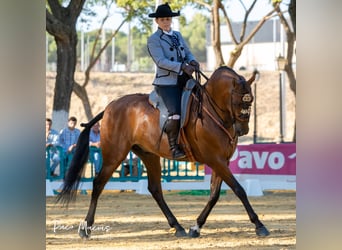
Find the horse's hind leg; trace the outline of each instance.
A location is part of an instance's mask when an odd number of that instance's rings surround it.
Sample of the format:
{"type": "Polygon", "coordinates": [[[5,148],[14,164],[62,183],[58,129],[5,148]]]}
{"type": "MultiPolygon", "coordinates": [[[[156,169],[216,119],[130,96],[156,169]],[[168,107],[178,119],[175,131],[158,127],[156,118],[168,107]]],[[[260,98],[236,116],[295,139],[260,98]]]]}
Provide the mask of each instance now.
{"type": "Polygon", "coordinates": [[[90,229],[94,222],[94,218],[98,199],[103,190],[105,185],[108,181],[117,167],[121,164],[121,160],[117,160],[108,162],[107,158],[103,156],[103,164],[102,168],[97,176],[94,178],[93,183],[93,188],[91,196],[91,200],[87,215],[83,224],[84,225],[80,224],[79,230],[79,234],[82,238],[86,238],[90,237],[91,230],[90,229]]]}
{"type": "Polygon", "coordinates": [[[210,189],[210,196],[208,202],[205,207],[200,214],[197,219],[197,225],[194,226],[190,228],[189,232],[189,236],[192,237],[199,237],[200,233],[200,230],[205,223],[208,216],[213,208],[217,202],[219,198],[221,189],[222,179],[215,173],[217,172],[212,171],[210,189]]]}
{"type": "Polygon", "coordinates": [[[178,222],[176,218],[171,211],[165,201],[163,196],[161,184],[161,172],[160,157],[156,155],[146,152],[141,151],[143,150],[133,150],[133,152],[139,156],[144,163],[146,167],[148,176],[148,189],[157,203],[161,210],[164,214],[170,226],[171,227],[176,229],[175,235],[178,237],[183,237],[188,235],[185,230],[178,222]]]}

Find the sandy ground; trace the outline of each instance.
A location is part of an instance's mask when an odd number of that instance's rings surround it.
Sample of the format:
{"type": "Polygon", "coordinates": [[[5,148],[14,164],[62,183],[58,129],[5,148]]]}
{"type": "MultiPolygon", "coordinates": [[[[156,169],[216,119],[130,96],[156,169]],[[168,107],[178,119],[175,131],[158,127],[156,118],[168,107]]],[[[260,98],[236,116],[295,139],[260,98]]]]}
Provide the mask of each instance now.
{"type": "MultiPolygon", "coordinates": [[[[222,194],[219,201],[214,208],[202,230],[199,238],[176,238],[159,208],[151,196],[139,195],[132,191],[121,192],[115,191],[104,191],[99,200],[94,226],[91,238],[87,240],[81,239],[78,235],[78,227],[86,215],[90,199],[90,192],[86,195],[78,195],[76,202],[70,204],[69,209],[63,208],[59,204],[55,205],[55,197],[47,197],[46,204],[46,249],[168,249],[296,249],[296,191],[267,191],[263,197],[250,197],[249,199],[254,209],[271,234],[264,238],[256,236],[253,224],[249,222],[248,217],[240,201],[231,191],[227,191],[222,194]]],[[[165,192],[165,199],[180,223],[187,230],[194,225],[197,217],[206,204],[208,195],[195,195],[188,193],[172,191],[173,192],[165,192]]]]}

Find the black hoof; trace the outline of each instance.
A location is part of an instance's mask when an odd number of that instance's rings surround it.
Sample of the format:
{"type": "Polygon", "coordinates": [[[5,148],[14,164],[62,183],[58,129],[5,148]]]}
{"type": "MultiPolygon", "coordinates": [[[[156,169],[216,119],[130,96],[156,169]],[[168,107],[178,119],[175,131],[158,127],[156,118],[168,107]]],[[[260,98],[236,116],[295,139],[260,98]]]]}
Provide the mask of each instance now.
{"type": "Polygon", "coordinates": [[[256,234],[261,237],[265,237],[269,235],[270,234],[266,227],[265,226],[261,226],[263,227],[256,228],[256,234]]]}
{"type": "Polygon", "coordinates": [[[175,236],[178,237],[187,237],[188,236],[185,230],[183,229],[179,230],[178,229],[175,233],[175,236]]]}
{"type": "Polygon", "coordinates": [[[200,233],[196,230],[194,230],[190,228],[189,233],[189,237],[196,238],[200,236],[200,233]]]}
{"type": "Polygon", "coordinates": [[[79,232],[79,236],[83,239],[89,239],[90,237],[90,229],[87,233],[86,229],[80,229],[79,232]]]}

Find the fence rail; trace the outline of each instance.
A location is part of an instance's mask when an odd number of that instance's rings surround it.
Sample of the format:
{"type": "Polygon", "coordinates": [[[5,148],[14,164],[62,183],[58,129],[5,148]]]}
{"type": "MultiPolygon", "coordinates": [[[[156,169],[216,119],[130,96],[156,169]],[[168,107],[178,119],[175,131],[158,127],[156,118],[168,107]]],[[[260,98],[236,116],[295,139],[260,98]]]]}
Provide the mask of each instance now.
{"type": "MultiPolygon", "coordinates": [[[[296,190],[296,145],[292,143],[287,143],[283,144],[262,144],[238,145],[237,149],[232,157],[228,166],[238,181],[244,188],[248,196],[259,196],[263,195],[263,191],[269,189],[296,190]]],[[[187,162],[161,159],[161,183],[163,190],[208,190],[210,187],[210,181],[211,171],[210,167],[187,162]]],[[[144,164],[139,158],[135,158],[131,151],[126,160],[122,162],[120,167],[114,172],[104,189],[109,190],[134,190],[140,194],[149,194],[148,187],[147,175],[144,164]]],[[[60,157],[60,162],[57,176],[51,176],[50,171],[50,159],[51,153],[48,147],[46,154],[46,196],[55,195],[60,189],[72,155],[64,155],[62,149],[57,147],[57,151],[60,157]]],[[[88,162],[81,180],[80,187],[81,191],[91,190],[94,177],[94,160],[90,155],[98,149],[91,148],[88,162]]],[[[230,188],[223,182],[221,189],[226,190],[230,188]]]]}
{"type": "MultiPolygon", "coordinates": [[[[162,175],[161,177],[163,182],[168,182],[184,180],[204,180],[204,166],[197,163],[193,163],[181,161],[170,160],[162,158],[161,160],[162,170],[162,175]]],[[[129,153],[126,160],[122,162],[120,167],[114,172],[109,181],[120,182],[125,182],[130,181],[137,182],[141,180],[147,179],[147,173],[144,165],[140,158],[134,157],[134,153],[130,152],[129,153]]],[[[48,147],[46,150],[46,180],[55,181],[63,180],[73,155],[64,153],[61,147],[58,146],[54,148],[58,153],[60,161],[57,170],[57,175],[53,176],[51,173],[51,167],[52,147],[48,147]]],[[[90,147],[89,158],[82,178],[81,179],[82,182],[92,182],[95,176],[95,170],[94,159],[92,156],[95,152],[99,152],[102,150],[95,147],[90,147]]],[[[102,158],[101,160],[101,166],[102,164],[102,158]]]]}

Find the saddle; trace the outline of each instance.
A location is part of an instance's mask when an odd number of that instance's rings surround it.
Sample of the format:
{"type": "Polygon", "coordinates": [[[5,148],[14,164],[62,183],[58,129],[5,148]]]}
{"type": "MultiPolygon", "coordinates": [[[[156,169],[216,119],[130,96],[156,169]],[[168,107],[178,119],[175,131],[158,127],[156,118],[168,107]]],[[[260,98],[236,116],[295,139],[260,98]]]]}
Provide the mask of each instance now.
{"type": "MultiPolygon", "coordinates": [[[[190,160],[193,161],[193,157],[191,151],[187,142],[183,128],[187,123],[189,119],[189,111],[191,104],[192,97],[191,95],[194,89],[197,84],[196,80],[192,79],[189,79],[186,84],[183,90],[181,100],[181,105],[180,138],[180,142],[183,146],[184,151],[190,160]]],[[[168,117],[168,111],[162,99],[154,89],[149,95],[149,102],[154,108],[159,109],[160,113],[159,118],[159,125],[162,131],[165,123],[168,117]]]]}

